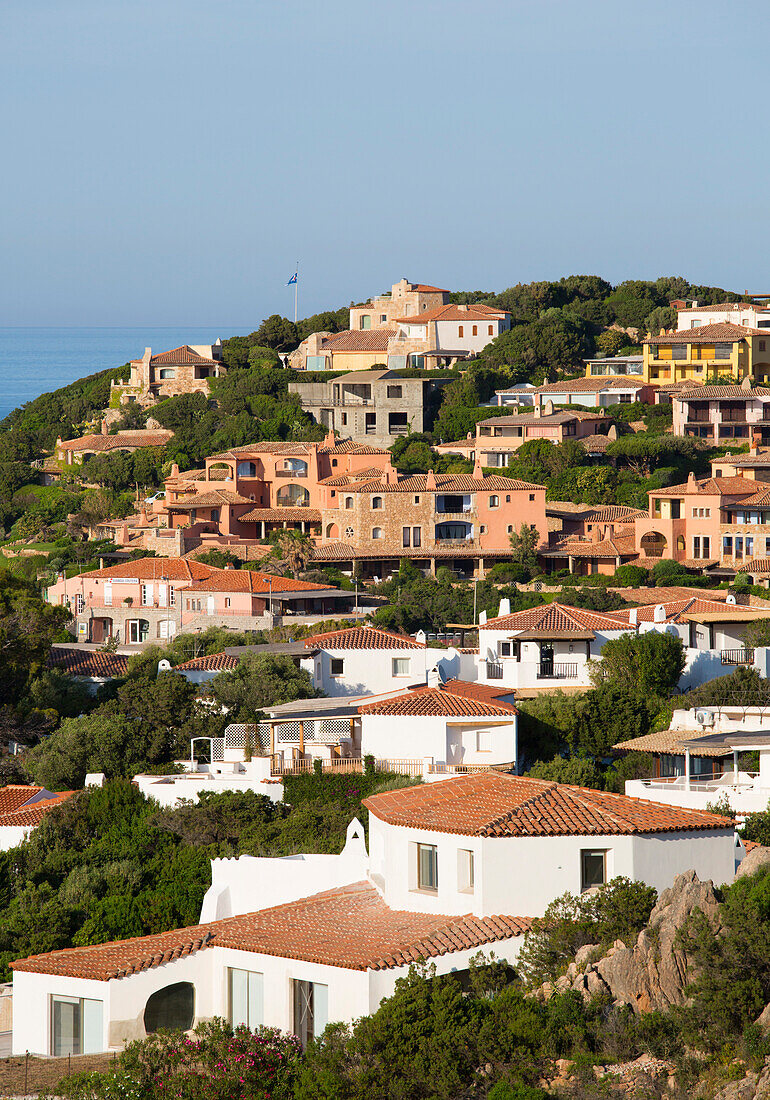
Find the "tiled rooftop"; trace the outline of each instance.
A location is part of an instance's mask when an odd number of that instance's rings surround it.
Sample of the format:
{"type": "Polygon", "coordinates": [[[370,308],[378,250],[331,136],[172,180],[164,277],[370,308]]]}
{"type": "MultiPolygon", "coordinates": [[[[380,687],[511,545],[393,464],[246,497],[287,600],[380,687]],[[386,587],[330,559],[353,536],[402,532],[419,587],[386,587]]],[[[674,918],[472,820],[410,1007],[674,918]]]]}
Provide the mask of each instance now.
{"type": "Polygon", "coordinates": [[[127,675],[129,659],[128,655],[96,650],[88,651],[80,649],[60,646],[54,646],[51,650],[47,663],[49,667],[57,667],[71,676],[116,678],[127,675]]]}
{"type": "Polygon", "coordinates": [[[50,792],[41,787],[25,785],[10,785],[0,789],[0,827],[36,827],[48,811],[70,798],[76,792],[70,791],[56,793],[50,792]]]}
{"type": "Polygon", "coordinates": [[[184,580],[189,581],[207,578],[214,573],[222,571],[199,562],[176,558],[153,558],[147,557],[87,572],[80,575],[84,578],[102,578],[106,580],[117,578],[143,580],[184,580]]]}
{"type": "Polygon", "coordinates": [[[189,671],[230,671],[236,669],[241,661],[239,657],[222,652],[214,654],[195,657],[174,667],[176,672],[189,671]]]}
{"type": "Polygon", "coordinates": [[[334,586],[298,580],[270,573],[240,569],[223,569],[215,572],[209,577],[192,583],[180,591],[197,591],[242,592],[256,594],[302,593],[321,590],[336,591],[334,586]]]}
{"type": "Polygon", "coordinates": [[[704,811],[684,809],[617,794],[493,772],[486,772],[426,785],[386,792],[368,797],[363,803],[374,816],[390,824],[456,834],[489,837],[628,835],[649,833],[734,828],[732,820],[704,811]]]}
{"type": "Polygon", "coordinates": [[[117,449],[129,448],[156,447],[164,446],[173,436],[173,431],[158,429],[136,429],[138,430],[122,431],[112,435],[97,433],[90,434],[74,439],[63,441],[59,446],[61,450],[74,452],[87,451],[104,452],[117,449]]]}
{"type": "MultiPolygon", "coordinates": [[[[154,365],[185,363],[202,363],[208,365],[214,365],[224,367],[218,361],[202,356],[187,345],[183,345],[175,349],[155,355],[151,357],[151,363],[154,365]]],[[[136,360],[133,362],[141,362],[141,360],[136,360]]]]}
{"type": "Polygon", "coordinates": [[[650,345],[683,343],[690,344],[707,344],[715,342],[732,342],[744,339],[748,336],[767,336],[767,330],[757,329],[737,325],[727,322],[721,322],[709,325],[699,326],[694,329],[690,329],[667,333],[656,336],[651,336],[643,343],[650,345]]]}
{"type": "Polygon", "coordinates": [[[392,650],[399,649],[424,649],[425,645],[411,637],[371,626],[356,626],[335,631],[317,634],[305,640],[305,648],[340,649],[392,650]]]}
{"type": "Polygon", "coordinates": [[[465,305],[451,304],[436,307],[418,314],[397,318],[398,324],[409,324],[416,325],[434,321],[442,322],[446,321],[461,322],[486,321],[504,318],[510,312],[477,303],[465,305]]]}
{"type": "Polygon", "coordinates": [[[488,717],[509,717],[517,713],[515,706],[499,697],[507,692],[484,685],[456,680],[451,680],[440,687],[421,686],[410,690],[394,698],[379,700],[359,707],[359,714],[404,715],[488,717]]]}
{"type": "Polygon", "coordinates": [[[589,631],[600,630],[622,630],[622,623],[610,615],[553,602],[488,620],[480,629],[540,630],[544,631],[577,630],[589,631]]]}
{"type": "Polygon", "coordinates": [[[12,969],[106,981],[138,973],[210,947],[220,947],[356,970],[384,970],[522,935],[530,928],[531,920],[507,915],[478,918],[472,915],[454,916],[390,910],[370,883],[362,882],[249,914],[151,936],[52,952],[12,962],[12,969]]]}
{"type": "Polygon", "coordinates": [[[322,343],[322,349],[328,349],[334,352],[378,351],[387,352],[388,342],[391,337],[396,335],[396,328],[381,328],[365,330],[347,330],[325,338],[322,343]]]}

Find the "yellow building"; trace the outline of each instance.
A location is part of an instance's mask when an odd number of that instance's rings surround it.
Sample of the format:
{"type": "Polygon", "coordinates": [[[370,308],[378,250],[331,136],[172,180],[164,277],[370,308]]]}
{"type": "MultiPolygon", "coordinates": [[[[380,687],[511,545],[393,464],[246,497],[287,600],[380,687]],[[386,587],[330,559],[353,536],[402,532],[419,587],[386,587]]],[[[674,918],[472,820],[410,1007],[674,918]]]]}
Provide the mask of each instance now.
{"type": "Polygon", "coordinates": [[[643,343],[643,380],[654,385],[666,385],[684,381],[704,382],[729,377],[741,380],[747,377],[756,382],[766,382],[770,377],[770,331],[725,323],[719,323],[651,337],[643,343]]]}

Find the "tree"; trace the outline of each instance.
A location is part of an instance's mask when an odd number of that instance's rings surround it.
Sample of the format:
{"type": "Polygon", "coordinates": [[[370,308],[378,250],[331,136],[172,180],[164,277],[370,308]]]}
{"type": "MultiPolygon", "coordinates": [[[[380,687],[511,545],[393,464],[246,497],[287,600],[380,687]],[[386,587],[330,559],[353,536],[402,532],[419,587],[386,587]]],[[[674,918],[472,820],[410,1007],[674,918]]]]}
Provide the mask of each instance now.
{"type": "Polygon", "coordinates": [[[594,685],[613,685],[627,690],[630,684],[643,697],[668,697],[677,686],[685,666],[684,646],[678,636],[651,630],[639,635],[628,633],[606,642],[601,653],[601,660],[591,664],[591,677],[594,685]]]}
{"type": "Polygon", "coordinates": [[[277,369],[281,367],[281,360],[277,353],[273,348],[259,345],[254,345],[249,349],[248,356],[248,364],[250,368],[258,370],[277,369]]]}
{"type": "Polygon", "coordinates": [[[518,966],[529,988],[555,979],[562,974],[580,948],[590,944],[596,944],[598,955],[618,939],[632,944],[646,923],[657,899],[655,888],[617,876],[598,891],[577,896],[566,893],[549,904],[542,918],[536,918],[520,952],[518,966]]]}
{"type": "Polygon", "coordinates": [[[234,671],[221,673],[211,681],[210,691],[219,705],[228,709],[228,721],[251,722],[259,720],[265,707],[304,698],[311,698],[316,694],[309,674],[296,666],[290,657],[261,654],[245,656],[234,671]]]}
{"type": "Polygon", "coordinates": [[[540,536],[536,525],[522,524],[518,530],[514,530],[509,537],[512,559],[515,563],[525,566],[533,572],[537,570],[537,549],[540,543],[540,536]]]}
{"type": "Polygon", "coordinates": [[[678,317],[677,310],[668,306],[660,306],[653,309],[644,322],[644,327],[651,337],[658,335],[661,329],[666,330],[675,329],[677,324],[678,317]]]}
{"type": "Polygon", "coordinates": [[[273,537],[273,547],[269,556],[263,563],[263,570],[269,572],[272,568],[277,572],[282,573],[288,570],[296,580],[306,569],[307,564],[312,556],[313,548],[312,540],[306,535],[300,532],[286,528],[278,531],[273,537]]]}
{"type": "Polygon", "coordinates": [[[275,313],[262,322],[254,335],[256,345],[279,351],[288,351],[293,349],[298,345],[297,326],[287,318],[275,313]]]}
{"type": "Polygon", "coordinates": [[[36,589],[32,584],[6,571],[0,571],[0,705],[7,703],[14,705],[25,695],[27,684],[41,669],[50,651],[52,643],[63,630],[71,614],[66,608],[52,606],[40,599],[36,589]]]}
{"type": "Polygon", "coordinates": [[[744,642],[747,647],[757,648],[770,646],[770,619],[762,619],[758,621],[749,623],[745,629],[744,642]]]}
{"type": "Polygon", "coordinates": [[[596,350],[599,355],[603,357],[614,357],[618,355],[620,351],[628,342],[628,337],[625,333],[618,330],[608,329],[596,337],[596,350]]]}

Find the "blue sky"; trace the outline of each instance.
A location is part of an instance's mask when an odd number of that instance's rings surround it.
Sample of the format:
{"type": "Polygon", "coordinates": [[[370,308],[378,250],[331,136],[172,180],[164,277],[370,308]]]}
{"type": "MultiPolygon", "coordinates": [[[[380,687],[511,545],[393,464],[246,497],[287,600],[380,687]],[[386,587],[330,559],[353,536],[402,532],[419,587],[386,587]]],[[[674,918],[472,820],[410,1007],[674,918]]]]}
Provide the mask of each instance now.
{"type": "Polygon", "coordinates": [[[336,307],[381,291],[403,276],[456,289],[501,289],[516,282],[594,272],[614,281],[677,273],[699,282],[769,293],[768,144],[762,117],[768,95],[768,4],[621,0],[388,0],[388,4],[319,0],[4,0],[0,5],[3,170],[0,174],[0,325],[201,324],[251,328],[270,312],[292,313],[292,291],[284,285],[300,258],[300,314],[336,307]]]}

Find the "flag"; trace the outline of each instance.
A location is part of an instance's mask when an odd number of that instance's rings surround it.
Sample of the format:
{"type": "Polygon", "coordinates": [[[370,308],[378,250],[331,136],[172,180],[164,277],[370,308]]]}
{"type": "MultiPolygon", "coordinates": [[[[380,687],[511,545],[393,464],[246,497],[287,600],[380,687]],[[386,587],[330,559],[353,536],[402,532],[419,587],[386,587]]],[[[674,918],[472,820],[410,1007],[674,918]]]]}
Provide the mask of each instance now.
{"type": "Polygon", "coordinates": [[[295,272],[287,283],[286,285],[288,286],[296,284],[298,281],[298,274],[299,273],[295,272]]]}

